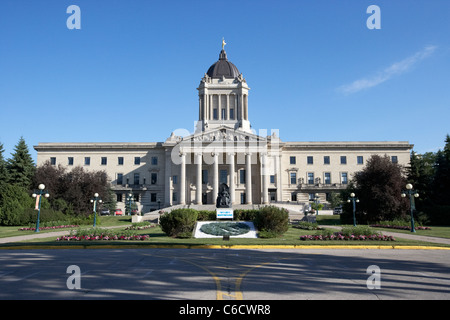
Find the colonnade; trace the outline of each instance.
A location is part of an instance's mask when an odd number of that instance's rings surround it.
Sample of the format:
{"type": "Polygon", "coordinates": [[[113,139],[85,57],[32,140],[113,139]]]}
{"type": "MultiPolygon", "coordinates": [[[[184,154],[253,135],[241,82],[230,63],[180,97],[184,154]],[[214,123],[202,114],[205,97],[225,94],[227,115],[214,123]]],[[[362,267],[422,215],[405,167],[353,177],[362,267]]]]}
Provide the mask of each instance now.
{"type": "Polygon", "coordinates": [[[232,93],[230,94],[201,94],[199,100],[199,119],[204,120],[248,120],[248,94],[232,93]],[[215,108],[217,110],[215,116],[214,112],[215,108]]]}
{"type": "MultiPolygon", "coordinates": [[[[193,199],[195,204],[203,204],[202,197],[202,174],[204,166],[209,166],[209,164],[204,164],[203,154],[200,152],[194,152],[195,181],[193,181],[195,188],[195,198],[193,199]]],[[[184,152],[180,152],[180,156],[179,195],[178,204],[186,204],[187,200],[187,193],[190,192],[190,188],[187,189],[187,161],[186,157],[191,156],[191,153],[184,152]]],[[[236,162],[237,158],[235,152],[226,153],[226,162],[228,178],[228,185],[232,204],[237,204],[236,193],[236,162]]],[[[261,202],[265,204],[269,202],[268,188],[267,153],[256,153],[259,157],[259,171],[261,179],[261,202]]],[[[246,151],[245,156],[245,184],[246,204],[253,204],[252,170],[252,153],[246,151]]],[[[219,183],[220,179],[219,166],[219,155],[223,157],[224,153],[212,152],[212,194],[214,203],[219,191],[219,183]]],[[[170,187],[165,191],[171,191],[172,187],[170,187]]],[[[170,175],[165,176],[170,180],[170,175]]]]}

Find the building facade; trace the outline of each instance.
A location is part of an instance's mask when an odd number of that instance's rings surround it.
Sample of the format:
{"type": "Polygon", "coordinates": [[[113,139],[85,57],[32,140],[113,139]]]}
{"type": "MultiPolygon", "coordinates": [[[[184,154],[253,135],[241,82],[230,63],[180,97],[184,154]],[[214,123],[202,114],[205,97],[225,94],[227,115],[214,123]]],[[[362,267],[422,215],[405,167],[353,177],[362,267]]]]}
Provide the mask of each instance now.
{"type": "Polygon", "coordinates": [[[215,204],[220,184],[224,183],[229,186],[232,204],[265,204],[282,201],[307,204],[317,193],[322,203],[326,201],[330,194],[345,189],[355,172],[362,170],[367,160],[374,154],[390,157],[393,162],[406,166],[409,162],[412,145],[405,141],[375,142],[285,142],[280,139],[278,130],[252,130],[249,119],[248,84],[235,65],[228,60],[223,46],[218,61],[208,69],[197,88],[199,97],[198,117],[193,134],[172,132],[165,142],[136,143],[40,143],[34,147],[38,154],[37,159],[38,166],[48,161],[53,165],[62,165],[68,167],[81,166],[88,170],[104,170],[108,174],[117,198],[117,206],[123,210],[127,196],[131,194],[143,213],[178,204],[215,204]]]}

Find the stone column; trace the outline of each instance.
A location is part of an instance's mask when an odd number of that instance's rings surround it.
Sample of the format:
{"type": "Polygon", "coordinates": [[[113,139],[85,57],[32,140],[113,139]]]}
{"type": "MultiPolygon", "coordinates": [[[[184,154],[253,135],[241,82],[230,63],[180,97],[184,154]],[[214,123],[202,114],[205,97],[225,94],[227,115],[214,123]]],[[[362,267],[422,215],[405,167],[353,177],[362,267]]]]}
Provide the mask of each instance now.
{"type": "Polygon", "coordinates": [[[197,169],[196,172],[197,172],[196,183],[196,204],[202,205],[202,154],[200,153],[196,153],[195,156],[196,157],[195,161],[197,169]]]}
{"type": "Polygon", "coordinates": [[[262,152],[261,157],[261,167],[262,187],[262,198],[263,204],[268,204],[269,202],[268,189],[268,170],[267,165],[268,167],[267,160],[267,154],[262,152]]]}
{"type": "Polygon", "coordinates": [[[251,153],[246,153],[246,200],[247,204],[252,204],[252,190],[251,171],[251,153]]]}
{"type": "Polygon", "coordinates": [[[282,176],[281,171],[281,164],[280,157],[282,157],[278,154],[277,154],[274,156],[275,160],[275,175],[276,179],[277,195],[277,201],[282,201],[282,185],[281,180],[282,176]]]}
{"type": "Polygon", "coordinates": [[[166,148],[165,153],[165,202],[164,200],[165,206],[171,206],[172,204],[172,167],[171,154],[171,150],[166,148]]]}
{"type": "Polygon", "coordinates": [[[228,93],[226,96],[226,120],[230,120],[230,102],[229,98],[230,96],[228,93]]]}
{"type": "Polygon", "coordinates": [[[213,156],[213,190],[212,199],[213,203],[216,203],[216,200],[218,195],[219,187],[219,179],[218,160],[218,153],[214,151],[213,156]]]}
{"type": "Polygon", "coordinates": [[[179,197],[179,204],[184,204],[186,203],[185,198],[186,193],[185,189],[186,183],[186,154],[184,153],[180,153],[181,160],[180,169],[180,179],[179,184],[180,182],[180,189],[179,187],[180,192],[179,197]]]}
{"type": "Polygon", "coordinates": [[[221,102],[221,94],[216,95],[218,96],[218,120],[223,120],[222,117],[221,102]]]}
{"type": "Polygon", "coordinates": [[[229,185],[230,195],[231,203],[234,204],[236,203],[235,198],[235,181],[234,183],[235,177],[235,153],[233,152],[227,154],[228,158],[229,170],[229,174],[230,178],[229,185]]]}

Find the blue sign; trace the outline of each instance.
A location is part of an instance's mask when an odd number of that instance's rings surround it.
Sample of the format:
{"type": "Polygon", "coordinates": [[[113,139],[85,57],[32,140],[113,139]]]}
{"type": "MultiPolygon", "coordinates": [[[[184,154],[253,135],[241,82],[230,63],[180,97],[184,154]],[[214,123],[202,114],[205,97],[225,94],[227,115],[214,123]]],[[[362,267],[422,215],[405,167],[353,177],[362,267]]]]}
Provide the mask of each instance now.
{"type": "Polygon", "coordinates": [[[216,211],[216,215],[217,219],[233,219],[233,209],[229,208],[217,208],[216,211]]]}

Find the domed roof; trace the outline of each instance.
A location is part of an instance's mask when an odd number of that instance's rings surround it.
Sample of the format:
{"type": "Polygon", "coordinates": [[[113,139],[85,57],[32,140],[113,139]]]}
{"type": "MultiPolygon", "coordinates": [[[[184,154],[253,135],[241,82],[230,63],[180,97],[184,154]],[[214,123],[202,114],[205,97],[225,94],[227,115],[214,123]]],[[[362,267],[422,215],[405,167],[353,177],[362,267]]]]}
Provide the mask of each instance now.
{"type": "Polygon", "coordinates": [[[238,77],[240,73],[236,66],[234,64],[227,60],[227,56],[225,51],[226,50],[222,49],[219,56],[219,60],[210,67],[207,72],[207,75],[212,78],[223,78],[221,77],[230,78],[234,78],[238,77]]]}

